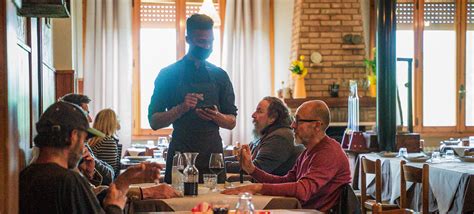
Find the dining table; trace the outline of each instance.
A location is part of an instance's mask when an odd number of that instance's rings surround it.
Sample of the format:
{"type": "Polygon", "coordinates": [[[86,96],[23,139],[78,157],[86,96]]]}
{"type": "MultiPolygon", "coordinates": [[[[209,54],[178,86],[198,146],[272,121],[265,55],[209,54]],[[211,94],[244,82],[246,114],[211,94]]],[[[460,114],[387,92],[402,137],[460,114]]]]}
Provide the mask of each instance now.
{"type": "MultiPolygon", "coordinates": [[[[425,163],[429,165],[430,203],[429,208],[430,212],[449,213],[459,213],[474,212],[474,163],[470,162],[461,162],[458,158],[450,159],[443,159],[433,162],[411,162],[407,160],[407,164],[421,169],[425,163]]],[[[392,203],[396,203],[400,196],[400,161],[406,159],[401,157],[387,157],[380,153],[368,153],[359,155],[353,177],[353,187],[359,190],[361,185],[360,178],[361,173],[360,158],[363,156],[371,160],[380,159],[382,164],[382,200],[392,203]]],[[[414,185],[408,181],[407,185],[408,193],[407,192],[408,201],[411,202],[410,207],[420,211],[421,205],[421,185],[414,185]]],[[[375,193],[375,175],[367,174],[367,192],[373,196],[375,193]]],[[[409,154],[413,156],[417,154],[409,154]]]]}
{"type": "MultiPolygon", "coordinates": [[[[206,202],[210,204],[225,204],[230,209],[234,209],[239,199],[239,195],[226,195],[221,193],[224,188],[224,184],[218,184],[216,190],[211,190],[202,184],[199,184],[197,196],[187,196],[168,199],[156,199],[136,200],[130,201],[127,210],[128,213],[154,212],[186,212],[191,211],[193,207],[203,202],[206,202]]],[[[295,197],[268,196],[257,194],[252,196],[252,201],[256,210],[281,209],[285,210],[302,209],[301,204],[295,197]]],[[[241,183],[234,183],[233,186],[237,186],[241,183]]]]}
{"type": "MultiPolygon", "coordinates": [[[[317,210],[307,209],[271,209],[269,210],[257,210],[256,209],[255,214],[324,214],[324,212],[321,212],[317,210]]],[[[137,212],[137,214],[193,214],[193,212],[189,211],[179,211],[175,212],[137,212]]],[[[230,211],[229,214],[232,214],[232,211],[230,211]]]]}

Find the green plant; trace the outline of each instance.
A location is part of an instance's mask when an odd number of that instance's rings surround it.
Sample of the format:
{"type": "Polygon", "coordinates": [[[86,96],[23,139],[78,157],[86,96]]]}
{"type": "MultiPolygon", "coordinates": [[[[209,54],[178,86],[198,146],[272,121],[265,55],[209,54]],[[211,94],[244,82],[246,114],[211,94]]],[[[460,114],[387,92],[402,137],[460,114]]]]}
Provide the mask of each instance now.
{"type": "Polygon", "coordinates": [[[367,73],[368,76],[374,75],[375,77],[376,73],[376,48],[374,48],[372,49],[374,57],[372,60],[368,59],[364,59],[364,64],[366,65],[367,73]]]}

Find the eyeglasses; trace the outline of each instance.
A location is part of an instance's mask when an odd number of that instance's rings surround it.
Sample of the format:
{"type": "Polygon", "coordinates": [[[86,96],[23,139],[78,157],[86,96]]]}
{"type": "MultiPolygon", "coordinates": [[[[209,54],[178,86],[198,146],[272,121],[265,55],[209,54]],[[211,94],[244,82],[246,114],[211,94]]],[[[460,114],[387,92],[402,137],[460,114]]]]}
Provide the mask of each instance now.
{"type": "Polygon", "coordinates": [[[301,119],[296,117],[295,119],[294,117],[294,121],[296,125],[298,125],[303,122],[322,122],[321,120],[309,119],[301,119]]]}

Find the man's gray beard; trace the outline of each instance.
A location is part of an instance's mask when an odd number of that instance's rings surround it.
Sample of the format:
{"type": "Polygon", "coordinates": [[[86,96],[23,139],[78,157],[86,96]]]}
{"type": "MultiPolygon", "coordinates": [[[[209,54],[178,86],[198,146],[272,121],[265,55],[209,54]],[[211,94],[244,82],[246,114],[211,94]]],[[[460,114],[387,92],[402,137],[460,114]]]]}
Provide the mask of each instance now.
{"type": "Polygon", "coordinates": [[[261,136],[262,136],[260,131],[258,130],[257,129],[255,126],[252,132],[253,136],[255,140],[261,138],[261,136]]]}

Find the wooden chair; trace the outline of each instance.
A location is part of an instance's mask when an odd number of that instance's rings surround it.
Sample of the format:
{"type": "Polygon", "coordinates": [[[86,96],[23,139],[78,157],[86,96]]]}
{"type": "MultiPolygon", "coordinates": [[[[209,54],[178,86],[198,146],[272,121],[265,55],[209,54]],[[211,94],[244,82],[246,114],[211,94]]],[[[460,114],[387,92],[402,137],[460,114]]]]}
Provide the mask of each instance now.
{"type": "Polygon", "coordinates": [[[405,208],[399,209],[389,210],[387,211],[383,211],[382,204],[380,203],[376,203],[373,208],[372,211],[373,214],[411,214],[416,213],[412,210],[410,209],[403,209],[405,208]]]}
{"type": "Polygon", "coordinates": [[[465,149],[464,152],[464,156],[474,156],[474,150],[469,149],[465,149]]]}
{"type": "Polygon", "coordinates": [[[390,204],[386,201],[382,201],[382,182],[381,163],[380,159],[373,161],[368,159],[364,157],[361,157],[361,168],[362,166],[361,175],[361,203],[362,213],[366,213],[367,209],[372,210],[374,204],[379,203],[381,204],[383,210],[397,209],[398,205],[394,204],[390,204]],[[375,174],[375,200],[369,200],[367,197],[367,192],[366,175],[369,174],[375,174]]]}
{"type": "Polygon", "coordinates": [[[407,195],[407,191],[406,182],[408,181],[416,183],[422,183],[422,213],[429,214],[429,165],[424,163],[422,169],[412,166],[406,165],[406,161],[402,160],[400,169],[401,173],[400,178],[401,176],[400,196],[400,200],[401,208],[408,208],[408,203],[406,193],[407,195]]]}

